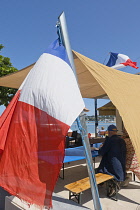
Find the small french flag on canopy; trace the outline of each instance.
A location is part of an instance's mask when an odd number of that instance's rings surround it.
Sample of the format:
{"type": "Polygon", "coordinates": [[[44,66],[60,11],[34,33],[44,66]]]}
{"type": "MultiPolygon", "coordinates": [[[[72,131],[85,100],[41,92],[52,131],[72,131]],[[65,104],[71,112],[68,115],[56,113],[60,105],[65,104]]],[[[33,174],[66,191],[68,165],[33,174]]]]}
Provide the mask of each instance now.
{"type": "Polygon", "coordinates": [[[111,68],[118,69],[128,66],[130,66],[137,69],[140,67],[137,67],[137,62],[134,62],[126,55],[118,53],[114,53],[110,52],[110,57],[108,63],[105,65],[111,67],[111,68]]]}

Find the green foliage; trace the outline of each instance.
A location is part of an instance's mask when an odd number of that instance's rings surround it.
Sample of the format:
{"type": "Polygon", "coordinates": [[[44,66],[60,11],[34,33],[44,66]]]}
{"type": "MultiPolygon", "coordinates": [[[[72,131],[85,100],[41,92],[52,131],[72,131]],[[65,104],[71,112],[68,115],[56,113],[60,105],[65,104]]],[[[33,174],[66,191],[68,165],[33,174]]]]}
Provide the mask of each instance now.
{"type": "MultiPolygon", "coordinates": [[[[10,58],[2,56],[1,54],[0,56],[0,77],[10,74],[17,71],[17,69],[13,67],[10,61],[10,58]]],[[[10,88],[4,87],[0,87],[0,105],[2,105],[7,106],[15,94],[17,90],[17,89],[10,88]]],[[[4,46],[1,43],[0,46],[0,53],[1,51],[2,50],[4,46]]]]}

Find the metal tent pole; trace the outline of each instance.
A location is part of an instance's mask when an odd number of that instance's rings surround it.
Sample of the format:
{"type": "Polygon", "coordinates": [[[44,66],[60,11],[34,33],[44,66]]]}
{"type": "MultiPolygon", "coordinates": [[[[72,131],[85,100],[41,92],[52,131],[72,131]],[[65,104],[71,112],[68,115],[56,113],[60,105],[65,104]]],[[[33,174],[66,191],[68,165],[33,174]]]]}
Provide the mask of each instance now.
{"type": "Polygon", "coordinates": [[[97,137],[98,133],[97,131],[98,127],[98,122],[97,109],[97,99],[94,99],[95,111],[95,137],[97,137]]]}
{"type": "MultiPolygon", "coordinates": [[[[81,133],[83,145],[84,146],[86,159],[89,176],[90,179],[91,189],[93,200],[95,210],[101,210],[102,208],[100,202],[97,185],[96,181],[95,174],[93,166],[93,162],[91,152],[89,141],[87,134],[87,130],[85,118],[83,111],[77,119],[77,122],[79,129],[81,133]]],[[[69,39],[67,30],[67,26],[64,11],[58,18],[58,23],[56,24],[60,24],[60,32],[62,40],[63,43],[66,49],[71,65],[76,78],[77,80],[76,70],[73,57],[71,48],[69,39]]]]}

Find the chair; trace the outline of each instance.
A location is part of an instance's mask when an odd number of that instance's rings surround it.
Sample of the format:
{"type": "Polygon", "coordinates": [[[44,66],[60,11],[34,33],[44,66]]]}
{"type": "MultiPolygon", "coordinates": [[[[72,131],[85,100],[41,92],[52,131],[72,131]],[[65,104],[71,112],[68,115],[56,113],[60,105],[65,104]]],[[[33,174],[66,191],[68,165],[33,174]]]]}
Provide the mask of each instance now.
{"type": "Polygon", "coordinates": [[[80,133],[77,132],[77,130],[75,131],[73,131],[72,136],[75,140],[75,145],[76,147],[81,146],[83,146],[82,142],[82,138],[80,133]]]}

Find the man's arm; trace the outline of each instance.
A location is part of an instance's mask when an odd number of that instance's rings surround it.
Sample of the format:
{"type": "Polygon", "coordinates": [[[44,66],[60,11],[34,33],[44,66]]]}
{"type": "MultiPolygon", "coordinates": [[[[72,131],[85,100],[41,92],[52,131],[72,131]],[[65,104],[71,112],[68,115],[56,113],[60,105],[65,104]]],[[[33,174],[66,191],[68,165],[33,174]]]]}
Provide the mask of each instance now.
{"type": "Polygon", "coordinates": [[[106,137],[106,139],[102,147],[100,148],[98,154],[99,152],[99,155],[103,156],[104,154],[108,152],[111,146],[111,141],[109,137],[106,137]]]}

